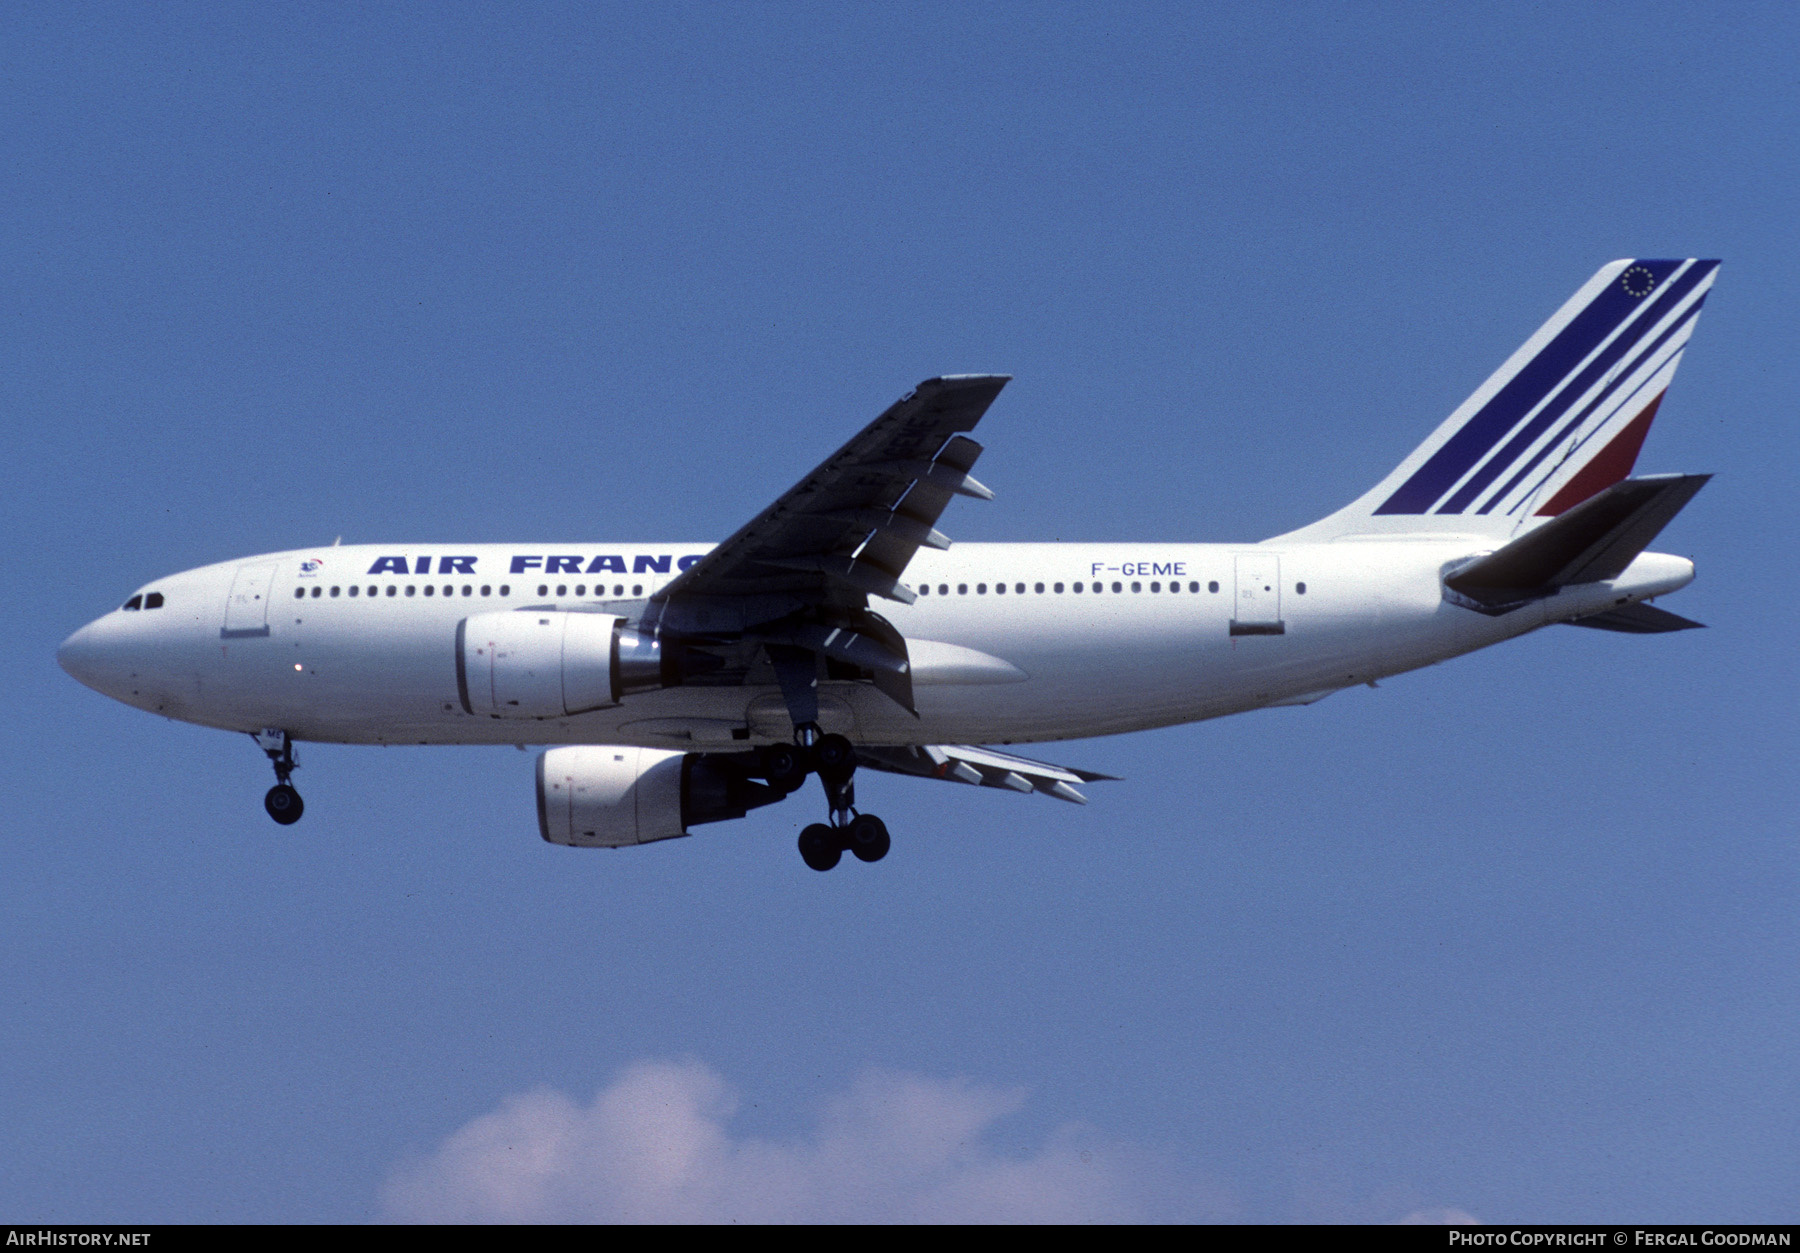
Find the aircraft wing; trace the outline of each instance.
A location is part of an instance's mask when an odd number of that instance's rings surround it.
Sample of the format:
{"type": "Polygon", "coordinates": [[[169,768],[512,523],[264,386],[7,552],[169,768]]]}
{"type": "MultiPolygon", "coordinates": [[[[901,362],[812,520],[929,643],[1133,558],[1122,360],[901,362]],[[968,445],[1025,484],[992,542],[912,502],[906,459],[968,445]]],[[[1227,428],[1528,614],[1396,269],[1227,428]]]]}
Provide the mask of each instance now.
{"type": "Polygon", "coordinates": [[[1024,793],[1037,792],[1075,803],[1086,804],[1086,797],[1072,785],[1079,783],[1115,780],[1115,776],[1045,763],[980,746],[960,745],[932,745],[908,747],[858,747],[858,764],[886,772],[1008,789],[1024,793]]]}
{"type": "Polygon", "coordinates": [[[965,375],[928,379],[909,392],[757,516],[670,583],[657,596],[678,619],[711,620],[717,627],[741,629],[806,607],[866,608],[869,594],[910,604],[914,594],[899,585],[902,573],[920,546],[949,547],[934,525],[954,494],[991,499],[992,494],[968,474],[982,447],[967,436],[1011,376],[965,375]]]}
{"type": "Polygon", "coordinates": [[[949,540],[934,526],[954,494],[991,500],[992,494],[969,474],[982,446],[964,434],[975,426],[1011,376],[965,375],[928,379],[904,396],[781,497],[652,597],[649,617],[683,643],[687,659],[704,656],[715,681],[750,675],[765,657],[779,683],[796,727],[817,723],[817,686],[827,662],[851,669],[916,716],[906,640],[868,605],[871,595],[910,604],[916,596],[899,579],[921,546],[948,548],[949,540]]]}

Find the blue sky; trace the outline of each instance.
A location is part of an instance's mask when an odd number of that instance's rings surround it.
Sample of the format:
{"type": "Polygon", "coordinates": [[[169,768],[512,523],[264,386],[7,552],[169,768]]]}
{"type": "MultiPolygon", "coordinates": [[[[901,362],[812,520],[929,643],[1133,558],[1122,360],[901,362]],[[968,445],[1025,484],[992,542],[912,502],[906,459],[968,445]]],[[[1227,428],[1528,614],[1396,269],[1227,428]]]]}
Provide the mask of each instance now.
{"type": "Polygon", "coordinates": [[[1436,6],[11,6],[0,19],[0,400],[9,621],[0,922],[0,1213],[14,1221],[688,1217],[1791,1220],[1800,1180],[1796,886],[1794,480],[1798,21],[1786,6],[1436,6]],[[1726,264],[1639,468],[1718,474],[1661,541],[1701,570],[1671,607],[1711,628],[1659,639],[1562,629],[1303,708],[1058,748],[1047,756],[1123,776],[1084,808],[895,779],[858,780],[897,838],[884,863],[816,876],[793,853],[801,799],[675,843],[613,855],[548,848],[534,833],[530,757],[510,750],[303,748],[304,822],[278,830],[260,810],[268,767],[249,742],[114,706],[56,669],[55,644],[152,576],[241,555],[331,541],[704,540],[724,536],[921,377],[994,369],[1018,376],[980,428],[994,504],[955,503],[944,525],[959,540],[1251,540],[1304,524],[1374,483],[1605,260],[1720,255],[1726,264]],[[537,1173],[495,1173],[510,1144],[540,1152],[537,1173]]]}

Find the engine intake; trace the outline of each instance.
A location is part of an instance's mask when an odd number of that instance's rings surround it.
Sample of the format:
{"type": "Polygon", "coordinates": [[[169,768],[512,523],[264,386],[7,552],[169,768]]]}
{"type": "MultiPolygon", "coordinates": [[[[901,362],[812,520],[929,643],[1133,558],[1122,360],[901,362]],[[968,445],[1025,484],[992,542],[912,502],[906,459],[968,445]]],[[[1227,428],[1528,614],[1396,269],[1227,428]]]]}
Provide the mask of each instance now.
{"type": "Polygon", "coordinates": [[[548,611],[518,611],[473,615],[457,625],[455,648],[458,693],[465,712],[499,718],[554,718],[618,705],[625,695],[671,685],[659,639],[626,626],[626,619],[615,615],[548,611]]]}
{"type": "Polygon", "coordinates": [[[785,794],[747,777],[754,760],[751,754],[699,754],[626,746],[564,746],[540,754],[537,765],[537,801],[540,832],[547,842],[576,847],[624,847],[687,835],[689,826],[742,817],[748,810],[780,800],[785,794]]]}

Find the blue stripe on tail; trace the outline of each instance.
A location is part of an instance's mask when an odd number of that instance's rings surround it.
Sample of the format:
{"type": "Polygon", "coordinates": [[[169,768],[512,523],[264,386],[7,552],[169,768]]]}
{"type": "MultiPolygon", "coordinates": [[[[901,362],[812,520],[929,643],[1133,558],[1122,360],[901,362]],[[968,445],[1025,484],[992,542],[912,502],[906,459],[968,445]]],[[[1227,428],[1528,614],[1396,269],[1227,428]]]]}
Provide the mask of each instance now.
{"type": "Polygon", "coordinates": [[[1374,512],[1378,514],[1424,514],[1501,440],[1596,348],[1640,307],[1640,300],[1683,264],[1682,260],[1636,260],[1619,281],[1609,283],[1573,319],[1374,512]],[[1640,269],[1649,271],[1651,285],[1636,292],[1622,279],[1640,269]]]}
{"type": "Polygon", "coordinates": [[[1716,268],[1718,262],[1698,262],[1668,287],[1645,314],[1633,331],[1621,335],[1603,350],[1495,456],[1479,468],[1435,513],[1461,513],[1490,484],[1518,459],[1532,443],[1597,382],[1683,299],[1702,279],[1716,268]]]}
{"type": "MultiPolygon", "coordinates": [[[[1488,514],[1500,502],[1508,497],[1533,470],[1572,433],[1581,427],[1596,409],[1616,395],[1619,389],[1676,334],[1698,315],[1707,297],[1703,296],[1668,327],[1624,369],[1620,371],[1617,378],[1548,440],[1517,471],[1501,490],[1495,493],[1477,512],[1488,514]]],[[[1621,403],[1627,405],[1642,387],[1641,383],[1621,403]]],[[[1718,264],[1714,262],[1709,264],[1708,271],[1718,264]]]]}

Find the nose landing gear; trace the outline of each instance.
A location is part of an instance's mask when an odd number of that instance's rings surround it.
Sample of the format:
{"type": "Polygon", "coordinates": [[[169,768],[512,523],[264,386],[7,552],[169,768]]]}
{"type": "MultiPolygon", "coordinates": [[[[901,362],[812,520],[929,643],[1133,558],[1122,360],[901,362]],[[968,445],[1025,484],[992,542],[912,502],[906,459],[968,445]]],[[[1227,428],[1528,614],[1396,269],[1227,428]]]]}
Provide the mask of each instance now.
{"type": "Polygon", "coordinates": [[[847,850],[860,860],[871,863],[881,860],[889,851],[892,842],[885,824],[876,816],[857,812],[854,801],[855,749],[848,739],[838,734],[820,735],[818,726],[808,723],[797,729],[796,739],[824,788],[831,822],[810,824],[802,831],[797,845],[806,866],[821,872],[834,868],[847,850]]]}
{"type": "Polygon", "coordinates": [[[304,803],[297,790],[287,783],[278,783],[265,794],[265,809],[276,822],[283,825],[290,825],[298,821],[304,810],[304,803]]]}
{"type": "Polygon", "coordinates": [[[265,809],[274,821],[285,826],[297,822],[303,814],[304,806],[302,799],[290,781],[291,773],[297,766],[291,738],[285,731],[271,728],[252,734],[258,745],[271,760],[277,779],[276,785],[269,790],[265,797],[265,809]]]}

